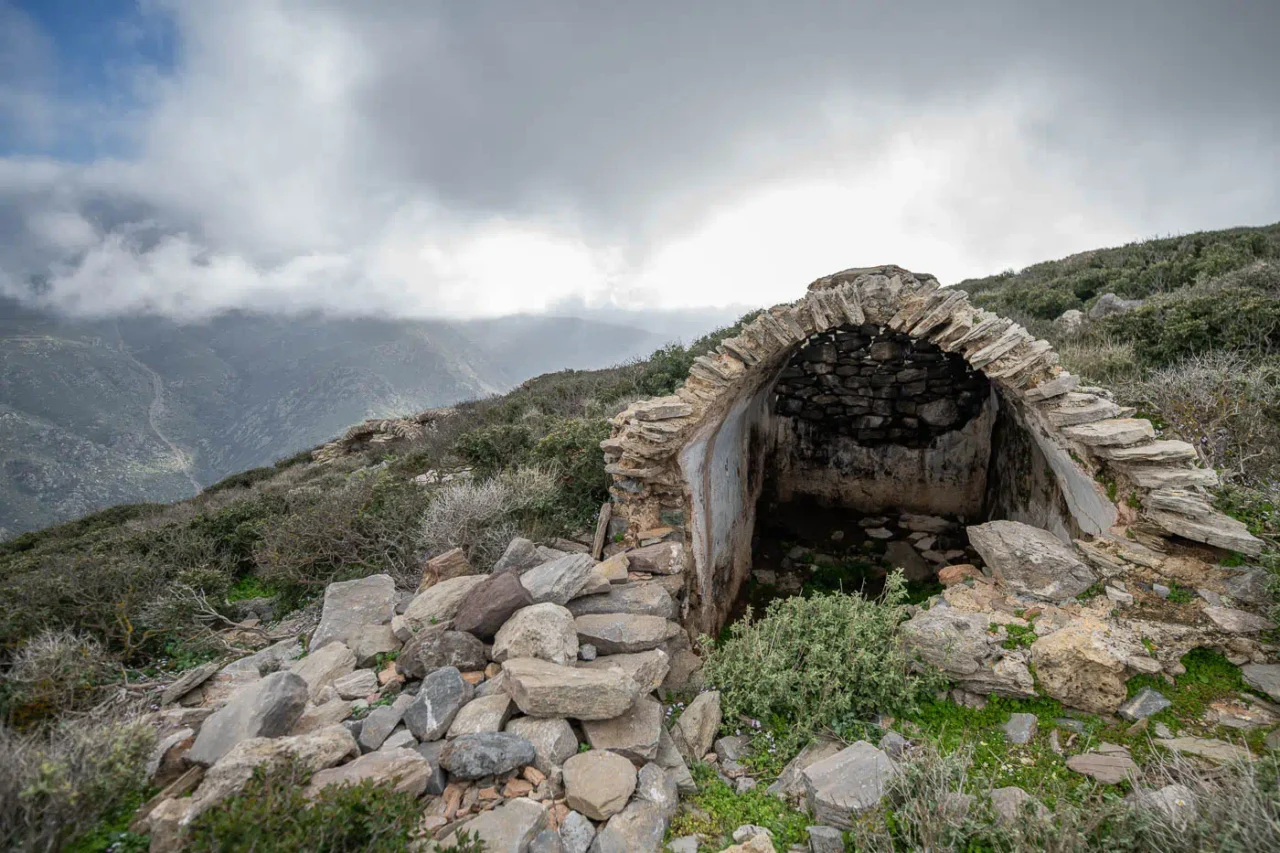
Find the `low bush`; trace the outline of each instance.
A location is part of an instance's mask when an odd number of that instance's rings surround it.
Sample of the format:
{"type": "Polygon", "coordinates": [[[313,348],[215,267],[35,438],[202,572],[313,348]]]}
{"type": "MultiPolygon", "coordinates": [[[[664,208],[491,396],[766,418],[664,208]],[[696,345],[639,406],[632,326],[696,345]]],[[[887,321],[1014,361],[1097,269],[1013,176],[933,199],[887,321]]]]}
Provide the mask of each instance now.
{"type": "Polygon", "coordinates": [[[88,707],[98,695],[102,685],[116,673],[118,665],[95,637],[63,630],[46,630],[28,639],[15,655],[7,677],[7,701],[11,722],[19,725],[46,715],[55,715],[88,707]]]}
{"type": "Polygon", "coordinates": [[[483,570],[492,566],[510,541],[520,533],[519,520],[523,517],[536,517],[549,511],[558,493],[557,483],[551,474],[537,469],[520,469],[506,472],[490,479],[449,484],[434,494],[418,525],[418,544],[429,553],[439,553],[457,547],[462,548],[472,565],[483,570]]]}
{"type": "Polygon", "coordinates": [[[41,734],[21,735],[0,726],[0,850],[31,853],[59,850],[67,840],[95,825],[100,818],[127,802],[137,800],[147,787],[145,765],[154,741],[154,729],[142,723],[93,723],[78,721],[41,734]]]}
{"type": "Polygon", "coordinates": [[[772,731],[782,751],[794,750],[823,728],[839,733],[854,730],[880,713],[900,715],[914,709],[921,698],[937,687],[933,675],[912,675],[911,662],[897,635],[898,626],[905,617],[905,583],[900,571],[890,575],[879,603],[857,595],[823,594],[774,600],[760,619],[744,618],[731,627],[728,638],[717,648],[704,636],[706,680],[721,691],[725,719],[735,726],[740,714],[759,721],[772,731]]]}

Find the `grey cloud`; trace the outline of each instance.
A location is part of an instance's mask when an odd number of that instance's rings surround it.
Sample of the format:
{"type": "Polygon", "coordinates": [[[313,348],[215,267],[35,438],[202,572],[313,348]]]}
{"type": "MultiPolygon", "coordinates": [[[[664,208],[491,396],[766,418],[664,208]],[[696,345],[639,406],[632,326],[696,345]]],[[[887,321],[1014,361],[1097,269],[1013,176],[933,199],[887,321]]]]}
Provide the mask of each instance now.
{"type": "MultiPolygon", "coordinates": [[[[504,3],[176,2],[161,7],[175,18],[183,47],[179,71],[155,89],[152,111],[133,118],[139,153],[124,161],[71,166],[0,161],[0,278],[10,290],[32,272],[76,271],[93,257],[103,275],[134,276],[135,285],[67,275],[69,301],[164,311],[293,305],[345,311],[464,312],[466,300],[441,298],[462,261],[445,255],[494,221],[548,229],[612,258],[615,293],[635,293],[627,273],[701,226],[708,216],[776,187],[859,176],[869,186],[903,145],[947,154],[926,195],[902,215],[901,228],[956,248],[946,277],[982,272],[979,265],[1089,248],[1077,242],[1280,219],[1280,115],[1273,88],[1280,75],[1280,5],[1271,0],[1082,2],[788,2],[504,3]],[[381,267],[389,257],[414,270],[419,299],[405,297],[381,267]],[[440,259],[414,266],[411,251],[420,235],[440,259]],[[87,227],[101,244],[63,246],[83,237],[87,227]],[[221,291],[173,295],[175,287],[221,291]]],[[[528,287],[548,287],[548,303],[568,297],[558,269],[531,273],[528,287]]],[[[850,206],[882,205],[884,198],[850,197],[850,206]]],[[[850,251],[875,252],[850,234],[850,251]]]]}

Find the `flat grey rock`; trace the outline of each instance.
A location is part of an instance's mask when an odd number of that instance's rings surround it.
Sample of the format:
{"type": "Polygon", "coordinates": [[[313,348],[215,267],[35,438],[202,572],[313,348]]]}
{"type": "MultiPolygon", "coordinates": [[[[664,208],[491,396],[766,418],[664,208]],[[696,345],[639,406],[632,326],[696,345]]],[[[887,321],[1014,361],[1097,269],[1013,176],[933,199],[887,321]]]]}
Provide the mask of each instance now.
{"type": "Polygon", "coordinates": [[[564,844],[566,853],[587,853],[596,835],[596,828],[590,820],[579,812],[571,810],[568,815],[561,821],[560,830],[561,839],[564,844]]]}
{"type": "Polygon", "coordinates": [[[1273,700],[1280,701],[1280,664],[1247,664],[1241,668],[1244,679],[1248,685],[1267,694],[1273,700]]]}
{"type": "Polygon", "coordinates": [[[367,753],[379,749],[385,741],[401,722],[406,709],[415,698],[407,694],[400,694],[390,705],[374,707],[364,719],[357,741],[362,751],[367,753]]]}
{"type": "Polygon", "coordinates": [[[1126,720],[1135,721],[1149,717],[1171,706],[1171,702],[1159,692],[1152,688],[1145,687],[1118,708],[1118,714],[1126,720]]]}
{"type": "Polygon", "coordinates": [[[546,558],[540,553],[538,547],[528,539],[517,537],[511,541],[492,569],[492,574],[496,575],[508,572],[522,573],[546,562],[546,558]]]}
{"type": "Polygon", "coordinates": [[[422,678],[437,669],[444,667],[454,667],[462,671],[483,670],[488,662],[484,644],[472,634],[450,630],[422,630],[406,643],[397,660],[397,669],[409,678],[422,678]]]}
{"type": "Polygon", "coordinates": [[[1125,749],[1103,743],[1097,751],[1072,756],[1067,759],[1066,764],[1069,769],[1095,779],[1106,784],[1117,784],[1138,772],[1138,767],[1125,749]]]}
{"type": "Polygon", "coordinates": [[[571,757],[562,765],[566,802],[569,807],[595,820],[605,820],[622,811],[636,788],[637,774],[635,767],[629,760],[615,753],[599,750],[591,750],[571,757]]]}
{"type": "Polygon", "coordinates": [[[1077,555],[1073,549],[1048,531],[1018,522],[999,520],[969,527],[968,532],[971,543],[997,578],[1012,592],[1050,601],[1062,601],[1073,597],[1089,588],[1097,579],[1096,575],[1077,555]]]}
{"type": "Polygon", "coordinates": [[[524,572],[520,579],[535,603],[551,602],[563,606],[579,595],[589,580],[595,562],[588,554],[568,554],[524,572]]]}
{"type": "Polygon", "coordinates": [[[842,831],[834,827],[822,825],[807,826],[809,836],[811,853],[844,853],[845,849],[842,831]]]}
{"type": "Polygon", "coordinates": [[[452,739],[462,735],[501,731],[513,711],[513,703],[507,694],[497,694],[474,699],[461,708],[449,728],[446,737],[452,739]]]}
{"type": "Polygon", "coordinates": [[[325,590],[321,620],[310,640],[310,648],[321,649],[335,640],[353,649],[367,627],[388,625],[394,613],[396,593],[394,580],[387,574],[378,574],[355,580],[329,584],[325,590]]]}
{"type": "Polygon", "coordinates": [[[671,736],[677,747],[689,762],[699,762],[711,748],[721,723],[722,715],[719,691],[709,691],[698,695],[692,700],[672,727],[671,736]]]}
{"type": "Polygon", "coordinates": [[[654,762],[667,771],[668,776],[675,782],[679,791],[683,793],[691,793],[696,791],[696,784],[684,760],[669,733],[664,728],[660,733],[658,751],[654,762]]]}
{"type": "Polygon", "coordinates": [[[207,767],[215,763],[240,742],[254,738],[272,738],[287,735],[301,716],[307,703],[307,684],[300,676],[289,672],[276,672],[241,689],[221,708],[205,720],[187,757],[187,761],[207,767]]]}
{"type": "Polygon", "coordinates": [[[551,829],[544,829],[538,833],[530,843],[527,849],[529,853],[565,853],[565,847],[558,832],[551,829]]]}
{"type": "Polygon", "coordinates": [[[480,575],[465,575],[438,582],[417,595],[410,601],[403,614],[406,620],[415,630],[419,630],[451,621],[457,613],[461,605],[471,590],[486,580],[488,576],[480,575]]]}
{"type": "Polygon", "coordinates": [[[640,652],[656,648],[673,639],[681,632],[676,623],[658,616],[627,614],[592,614],[574,618],[579,643],[590,643],[603,655],[609,655],[640,652]]]}
{"type": "MultiPolygon", "coordinates": [[[[527,853],[532,842],[547,826],[548,817],[545,805],[523,797],[506,801],[491,810],[483,812],[460,827],[478,837],[486,853],[527,853]]],[[[448,849],[456,840],[455,834],[451,833],[440,842],[443,848],[448,849]]]]}
{"type": "Polygon", "coordinates": [[[671,669],[669,656],[661,649],[653,649],[643,652],[599,656],[591,660],[578,662],[577,667],[596,670],[618,669],[632,678],[640,687],[641,693],[648,693],[660,688],[671,669]]]}
{"type": "Polygon", "coordinates": [[[506,689],[523,713],[537,717],[558,717],[586,720],[612,719],[629,709],[640,692],[634,680],[618,669],[596,670],[563,666],[532,658],[507,660],[503,673],[506,689]]]}
{"type": "Polygon", "coordinates": [[[996,813],[997,822],[1005,825],[1014,826],[1024,825],[1028,818],[1043,819],[1048,817],[1049,812],[1038,800],[1019,787],[1010,786],[1005,788],[995,789],[990,792],[990,800],[996,813]]]}
{"type": "Polygon", "coordinates": [[[657,806],[648,802],[634,801],[619,813],[610,818],[603,829],[599,831],[591,849],[593,853],[660,853],[663,838],[666,831],[667,823],[657,806]]]}
{"type": "Polygon", "coordinates": [[[348,675],[354,671],[357,661],[355,654],[343,643],[334,641],[323,647],[314,647],[310,654],[293,664],[290,671],[298,675],[307,683],[309,697],[312,701],[316,701],[322,690],[339,678],[348,675]]]}
{"type": "Polygon", "coordinates": [[[659,583],[641,582],[613,586],[604,594],[583,596],[569,602],[568,609],[576,616],[617,613],[658,616],[664,619],[673,620],[677,617],[677,609],[674,599],[659,583]]]}
{"type": "Polygon", "coordinates": [[[813,764],[837,754],[844,747],[839,742],[821,739],[806,745],[783,769],[776,780],[766,789],[769,793],[784,799],[795,799],[804,796],[805,790],[804,786],[803,771],[813,764]]]}
{"type": "Polygon", "coordinates": [[[852,827],[853,814],[877,807],[896,769],[892,761],[881,751],[865,741],[858,741],[834,755],[811,765],[802,772],[808,808],[815,818],[825,824],[847,829],[852,827]]]}
{"type": "Polygon", "coordinates": [[[1206,606],[1203,613],[1219,628],[1225,632],[1237,634],[1251,634],[1274,628],[1275,624],[1264,617],[1246,611],[1233,608],[1206,606]]]}
{"type": "Polygon", "coordinates": [[[628,711],[610,720],[584,721],[582,726],[585,737],[594,750],[611,750],[636,763],[654,760],[657,754],[658,743],[663,721],[663,709],[660,703],[649,696],[640,696],[628,711]]]}
{"type": "Polygon", "coordinates": [[[521,717],[510,720],[504,730],[528,740],[533,746],[535,751],[534,766],[545,775],[549,776],[561,767],[566,760],[577,753],[579,744],[576,736],[568,721],[562,718],[550,718],[521,717]]]}
{"type": "Polygon", "coordinates": [[[1038,719],[1034,714],[1024,713],[1013,713],[1008,721],[1001,727],[1009,743],[1020,745],[1025,745],[1033,739],[1037,731],[1038,725],[1038,719]]]}
{"type": "Polygon", "coordinates": [[[450,741],[441,754],[441,763],[451,776],[466,780],[504,773],[535,762],[535,750],[527,740],[514,734],[503,732],[491,732],[477,734],[463,735],[450,741]]]}
{"type": "Polygon", "coordinates": [[[496,631],[491,658],[500,662],[516,658],[536,658],[563,665],[573,663],[578,658],[579,644],[574,618],[569,610],[557,603],[545,602],[524,607],[516,612],[496,631]]]}
{"type": "Polygon", "coordinates": [[[429,762],[431,768],[425,788],[425,795],[437,796],[443,793],[448,783],[448,775],[440,761],[440,756],[447,744],[443,739],[427,743],[422,743],[414,748],[416,752],[429,762]]]}
{"type": "Polygon", "coordinates": [[[432,672],[423,679],[418,691],[402,716],[407,727],[419,741],[426,742],[437,740],[445,735],[460,709],[470,701],[473,694],[473,687],[462,678],[458,669],[454,667],[443,667],[432,672]]]}
{"type": "Polygon", "coordinates": [[[643,765],[637,776],[637,784],[634,796],[636,800],[655,804],[668,822],[675,815],[679,807],[679,790],[676,782],[668,772],[654,762],[643,765]]]}
{"type": "Polygon", "coordinates": [[[1268,607],[1273,603],[1269,585],[1272,574],[1263,568],[1251,567],[1238,574],[1223,581],[1227,593],[1236,601],[1258,607],[1268,607]]]}

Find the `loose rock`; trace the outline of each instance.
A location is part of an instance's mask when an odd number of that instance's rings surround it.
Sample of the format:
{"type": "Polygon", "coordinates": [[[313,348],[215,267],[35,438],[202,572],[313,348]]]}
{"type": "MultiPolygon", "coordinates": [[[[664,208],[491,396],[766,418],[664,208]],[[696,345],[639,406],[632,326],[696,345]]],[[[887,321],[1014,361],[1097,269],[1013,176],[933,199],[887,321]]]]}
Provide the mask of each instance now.
{"type": "Polygon", "coordinates": [[[278,672],[270,675],[236,693],[227,704],[212,715],[204,722],[188,756],[189,762],[209,767],[229,752],[237,743],[254,738],[283,736],[290,731],[303,713],[307,700],[307,683],[295,673],[278,672]]]}
{"type": "Polygon", "coordinates": [[[968,532],[971,544],[981,555],[986,565],[1007,588],[1017,593],[1052,601],[1063,601],[1084,591],[1096,581],[1095,573],[1077,557],[1075,551],[1049,532],[1019,522],[999,520],[969,527],[968,532]]]}
{"type": "Polygon", "coordinates": [[[608,751],[593,750],[576,754],[564,762],[563,771],[566,801],[569,807],[595,820],[605,820],[621,811],[635,790],[637,782],[636,768],[626,758],[608,751]]]}
{"type": "Polygon", "coordinates": [[[462,602],[454,618],[454,629],[468,633],[485,640],[492,639],[501,627],[519,610],[533,604],[533,599],[515,572],[503,572],[489,577],[470,591],[462,602]]]}
{"type": "Polygon", "coordinates": [[[628,710],[639,694],[639,686],[620,669],[598,670],[563,666],[531,658],[508,660],[504,665],[506,688],[522,712],[534,717],[567,717],[582,720],[612,719],[628,710]]]}
{"type": "Polygon", "coordinates": [[[512,711],[512,703],[510,697],[504,694],[498,694],[474,699],[462,707],[448,730],[447,737],[452,739],[463,735],[502,731],[512,711]]]}
{"type": "Polygon", "coordinates": [[[483,643],[471,634],[455,631],[438,629],[418,632],[405,646],[396,661],[397,670],[409,678],[422,678],[437,669],[444,667],[454,667],[463,672],[483,670],[488,661],[483,643]]]}
{"type": "Polygon", "coordinates": [[[612,719],[583,722],[583,732],[594,750],[611,750],[636,763],[651,761],[656,757],[663,718],[663,709],[659,702],[648,696],[641,696],[628,711],[612,719]]]}
{"type": "Polygon", "coordinates": [[[532,744],[517,735],[504,732],[489,732],[476,734],[463,735],[451,741],[442,752],[440,758],[442,766],[453,776],[460,779],[474,779],[507,772],[534,762],[536,757],[532,744]]]}
{"type": "Polygon", "coordinates": [[[808,808],[815,818],[826,824],[846,829],[852,828],[852,814],[876,807],[886,790],[892,774],[896,772],[893,762],[881,751],[865,741],[858,741],[829,758],[814,763],[802,772],[808,808]]]}
{"type": "Polygon", "coordinates": [[[437,740],[448,731],[459,710],[471,700],[474,688],[463,679],[457,667],[443,667],[432,672],[424,678],[417,693],[402,715],[406,726],[416,739],[423,742],[437,740]]]}
{"type": "Polygon", "coordinates": [[[393,615],[396,596],[394,580],[387,574],[379,574],[355,580],[331,583],[325,589],[321,620],[310,640],[311,649],[322,649],[332,642],[339,642],[352,649],[368,627],[388,625],[393,615]]]}
{"type": "Polygon", "coordinates": [[[402,748],[382,750],[364,755],[347,764],[320,771],[313,776],[304,792],[309,797],[313,797],[326,787],[333,785],[355,785],[367,780],[379,783],[394,781],[393,789],[398,792],[419,796],[424,792],[431,770],[430,764],[413,749],[402,748]]]}
{"type": "Polygon", "coordinates": [[[563,665],[568,664],[578,658],[579,644],[573,615],[567,608],[548,602],[525,607],[517,612],[497,631],[492,653],[493,659],[500,662],[515,658],[536,658],[563,665]]]}

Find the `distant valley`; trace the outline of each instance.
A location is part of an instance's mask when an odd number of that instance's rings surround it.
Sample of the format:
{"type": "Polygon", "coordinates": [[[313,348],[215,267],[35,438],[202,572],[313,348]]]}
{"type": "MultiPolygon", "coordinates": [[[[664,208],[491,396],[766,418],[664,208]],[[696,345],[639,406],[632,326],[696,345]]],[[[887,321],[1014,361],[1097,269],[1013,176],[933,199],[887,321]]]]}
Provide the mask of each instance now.
{"type": "Polygon", "coordinates": [[[181,324],[159,318],[68,320],[0,298],[0,540],[118,503],[179,500],[233,472],[265,464],[326,440],[365,418],[391,416],[502,392],[530,377],[554,370],[595,368],[646,355],[670,340],[689,338],[732,319],[734,312],[649,314],[639,323],[618,312],[602,318],[517,316],[475,321],[425,321],[227,314],[205,323],[181,324]]]}

